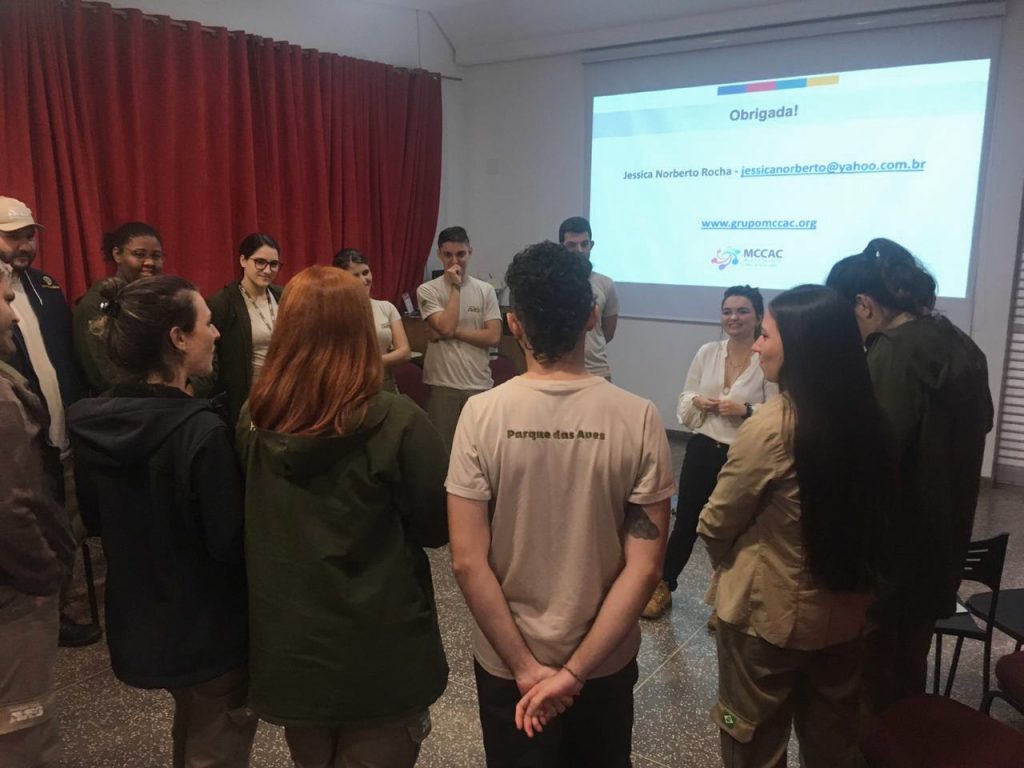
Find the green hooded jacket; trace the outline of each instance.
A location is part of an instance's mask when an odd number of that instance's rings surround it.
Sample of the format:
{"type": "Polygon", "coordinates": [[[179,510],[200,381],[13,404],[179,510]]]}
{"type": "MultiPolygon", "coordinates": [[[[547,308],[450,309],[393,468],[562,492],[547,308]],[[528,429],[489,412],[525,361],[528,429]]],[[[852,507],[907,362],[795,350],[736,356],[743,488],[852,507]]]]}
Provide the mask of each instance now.
{"type": "Polygon", "coordinates": [[[994,408],[990,393],[986,358],[974,342],[944,317],[935,315],[916,319],[870,336],[867,340],[867,360],[877,400],[890,425],[896,442],[900,483],[899,508],[888,537],[895,548],[893,582],[875,611],[911,615],[921,619],[937,619],[953,613],[966,550],[971,538],[979,489],[986,434],[992,429],[994,408]]]}
{"type": "Polygon", "coordinates": [[[250,705],[263,719],[281,726],[334,727],[383,723],[426,709],[446,688],[448,669],[439,631],[429,563],[422,547],[438,547],[448,543],[445,482],[448,459],[442,440],[423,412],[408,398],[383,392],[373,399],[362,425],[352,433],[330,437],[303,437],[265,431],[252,427],[247,404],[240,413],[236,444],[246,476],[246,550],[250,603],[250,705]]]}

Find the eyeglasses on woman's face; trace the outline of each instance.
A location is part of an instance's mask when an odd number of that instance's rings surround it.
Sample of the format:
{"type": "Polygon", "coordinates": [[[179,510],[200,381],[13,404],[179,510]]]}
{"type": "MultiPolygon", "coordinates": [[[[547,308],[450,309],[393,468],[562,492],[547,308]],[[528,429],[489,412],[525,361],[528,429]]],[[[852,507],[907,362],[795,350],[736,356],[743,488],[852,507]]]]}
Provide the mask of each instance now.
{"type": "Polygon", "coordinates": [[[269,260],[262,258],[253,258],[252,262],[256,269],[261,272],[269,269],[271,271],[275,272],[279,270],[281,264],[280,260],[269,260]]]}

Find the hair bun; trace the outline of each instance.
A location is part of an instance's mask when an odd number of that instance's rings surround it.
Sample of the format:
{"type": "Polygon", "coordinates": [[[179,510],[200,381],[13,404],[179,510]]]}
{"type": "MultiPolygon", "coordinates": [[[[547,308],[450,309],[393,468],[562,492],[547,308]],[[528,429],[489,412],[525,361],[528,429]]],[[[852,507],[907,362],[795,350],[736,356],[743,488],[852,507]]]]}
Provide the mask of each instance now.
{"type": "Polygon", "coordinates": [[[100,299],[99,307],[101,312],[108,317],[115,318],[120,314],[122,294],[128,284],[123,278],[117,277],[112,277],[104,280],[99,284],[98,291],[100,299]]]}
{"type": "Polygon", "coordinates": [[[115,299],[111,299],[107,300],[102,300],[99,305],[100,310],[109,317],[116,318],[120,315],[121,307],[120,303],[115,299]]]}

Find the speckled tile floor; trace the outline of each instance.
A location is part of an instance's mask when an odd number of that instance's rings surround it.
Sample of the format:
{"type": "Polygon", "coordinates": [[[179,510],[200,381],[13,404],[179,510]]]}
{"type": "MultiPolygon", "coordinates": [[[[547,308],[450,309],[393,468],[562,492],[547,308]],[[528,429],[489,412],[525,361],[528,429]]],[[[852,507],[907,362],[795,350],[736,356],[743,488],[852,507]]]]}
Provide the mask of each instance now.
{"type": "MultiPolygon", "coordinates": [[[[719,766],[718,735],[706,716],[716,691],[716,666],[714,642],[704,627],[708,611],[702,600],[709,574],[708,560],[697,551],[682,576],[671,613],[657,621],[643,623],[643,643],[639,658],[640,678],[635,691],[634,768],[693,768],[719,766]]],[[[61,649],[57,674],[65,768],[156,768],[170,765],[171,698],[167,693],[136,690],[119,683],[111,674],[105,644],[83,649],[61,649]]],[[[477,768],[484,765],[470,650],[470,617],[450,571],[446,548],[431,553],[443,635],[452,672],[446,693],[432,708],[433,732],[426,742],[417,765],[423,768],[477,768]]],[[[1008,530],[1011,534],[1004,578],[1005,587],[1024,587],[1024,491],[1014,489],[986,490],[979,504],[975,529],[977,538],[1008,530]]],[[[974,707],[981,699],[981,644],[966,643],[952,695],[974,707]]],[[[290,764],[281,729],[262,723],[258,732],[251,765],[255,768],[287,768],[290,764]]],[[[1007,706],[997,703],[992,712],[998,718],[1024,730],[1024,719],[1007,706]]],[[[1013,650],[1013,642],[997,633],[993,659],[1013,650]]],[[[677,469],[686,447],[683,441],[673,440],[673,455],[677,469]]],[[[795,746],[790,752],[790,766],[798,765],[795,746]]]]}

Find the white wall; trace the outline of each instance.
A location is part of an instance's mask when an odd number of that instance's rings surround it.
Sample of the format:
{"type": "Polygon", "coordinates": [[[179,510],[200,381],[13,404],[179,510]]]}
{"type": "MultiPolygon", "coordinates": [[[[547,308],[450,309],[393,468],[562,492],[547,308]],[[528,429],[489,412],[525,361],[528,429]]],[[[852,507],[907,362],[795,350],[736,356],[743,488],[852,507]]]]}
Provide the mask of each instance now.
{"type": "MultiPolygon", "coordinates": [[[[510,257],[527,242],[556,237],[558,222],[585,209],[585,175],[586,111],[582,55],[571,55],[467,68],[466,111],[468,137],[467,224],[474,241],[477,275],[502,272],[510,257]]],[[[993,396],[1000,396],[1024,171],[1024,142],[1020,141],[1024,112],[1024,0],[1008,0],[1001,55],[994,68],[996,103],[982,200],[972,335],[988,356],[993,396]]],[[[618,334],[609,348],[615,382],[654,401],[667,425],[675,426],[675,401],[691,358],[701,343],[719,336],[716,326],[620,319],[618,334]]],[[[594,222],[596,247],[600,248],[601,222],[594,222]]],[[[991,437],[985,467],[990,472],[993,441],[991,437]]]]}
{"type": "MultiPolygon", "coordinates": [[[[981,191],[981,218],[977,250],[979,258],[976,276],[971,334],[988,357],[991,391],[999,409],[1007,350],[1007,339],[1013,296],[1015,260],[1020,232],[1024,178],[1024,65],[1024,0],[1009,0],[1000,55],[995,68],[996,86],[993,125],[989,146],[986,179],[981,191]]],[[[989,477],[994,462],[995,436],[994,430],[987,440],[984,473],[989,477]]]]}

